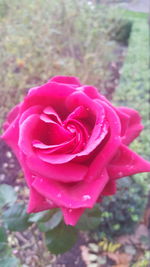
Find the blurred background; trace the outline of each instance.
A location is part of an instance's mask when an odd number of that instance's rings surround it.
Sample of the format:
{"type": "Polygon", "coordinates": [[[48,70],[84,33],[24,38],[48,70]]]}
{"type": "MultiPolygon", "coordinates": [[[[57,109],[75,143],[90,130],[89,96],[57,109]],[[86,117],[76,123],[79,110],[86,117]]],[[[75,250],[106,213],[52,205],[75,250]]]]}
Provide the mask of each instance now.
{"type": "MultiPolygon", "coordinates": [[[[98,0],[57,0],[53,1],[31,0],[0,0],[0,122],[1,128],[7,113],[15,104],[22,100],[29,88],[42,84],[55,75],[68,75],[78,76],[82,83],[94,85],[109,99],[116,105],[123,105],[137,109],[141,113],[145,129],[139,138],[132,144],[132,148],[146,159],[149,159],[150,127],[150,83],[149,78],[150,64],[149,49],[150,41],[149,30],[150,20],[148,0],[135,1],[127,0],[122,1],[98,0]]],[[[149,174],[140,174],[120,180],[118,184],[118,193],[112,197],[107,197],[99,207],[99,216],[91,214],[81,219],[77,227],[81,230],[79,240],[73,249],[61,256],[55,256],[46,251],[38,229],[34,227],[28,230],[28,225],[22,229],[22,233],[7,231],[7,256],[0,256],[0,267],[11,267],[16,266],[30,267],[85,266],[96,267],[100,266],[107,267],[111,266],[126,267],[150,267],[150,185],[149,174]]],[[[0,184],[9,185],[18,195],[18,202],[25,202],[28,192],[18,163],[9,148],[0,139],[0,184]]],[[[0,225],[0,251],[5,238],[0,225]]],[[[0,197],[1,216],[0,223],[3,223],[2,215],[3,205],[0,197]]],[[[9,190],[6,185],[6,195],[9,190]]]]}

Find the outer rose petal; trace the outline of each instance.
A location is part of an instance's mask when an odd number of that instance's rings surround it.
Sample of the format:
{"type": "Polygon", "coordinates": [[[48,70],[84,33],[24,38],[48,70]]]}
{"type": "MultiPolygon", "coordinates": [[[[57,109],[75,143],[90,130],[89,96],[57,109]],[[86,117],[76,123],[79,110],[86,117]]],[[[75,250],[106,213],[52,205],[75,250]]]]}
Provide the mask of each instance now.
{"type": "Polygon", "coordinates": [[[52,180],[40,177],[36,177],[33,182],[32,185],[38,192],[46,198],[50,198],[52,200],[60,207],[73,208],[71,209],[93,207],[99,196],[103,190],[109,179],[109,178],[106,171],[104,170],[98,178],[91,181],[88,180],[88,177],[84,180],[80,182],[68,186],[63,183],[52,181],[52,180]]]}
{"type": "Polygon", "coordinates": [[[69,76],[55,76],[48,81],[52,82],[63,83],[72,85],[76,85],[81,86],[80,81],[77,77],[69,76]]]}
{"type": "Polygon", "coordinates": [[[61,208],[64,218],[64,220],[67,225],[71,225],[74,226],[76,224],[80,217],[83,213],[85,209],[84,208],[74,209],[68,208],[70,209],[65,208],[61,208]]]}
{"type": "Polygon", "coordinates": [[[18,145],[19,131],[19,114],[14,121],[8,126],[6,130],[1,137],[12,149],[16,155],[19,160],[19,149],[18,145]]]}
{"type": "Polygon", "coordinates": [[[16,118],[18,116],[21,104],[16,105],[13,109],[12,107],[12,109],[9,113],[6,119],[6,121],[3,126],[3,127],[5,131],[16,118]]]}
{"type": "Polygon", "coordinates": [[[88,169],[88,167],[77,163],[72,163],[72,162],[65,164],[58,165],[54,165],[41,161],[38,157],[34,156],[30,156],[32,157],[26,157],[26,163],[31,172],[38,176],[45,177],[47,178],[65,183],[74,182],[80,181],[84,179],[87,173],[88,169]]]}
{"type": "Polygon", "coordinates": [[[104,107],[105,107],[106,117],[108,119],[110,130],[110,137],[109,137],[107,142],[106,143],[100,150],[100,151],[95,158],[91,164],[88,173],[89,177],[95,177],[99,176],[104,167],[107,166],[107,165],[112,159],[116,153],[119,147],[121,142],[120,137],[120,131],[121,131],[119,118],[118,117],[116,113],[110,106],[105,103],[103,103],[104,107]],[[99,166],[98,168],[96,167],[99,166]]]}
{"type": "Polygon", "coordinates": [[[23,153],[24,153],[29,156],[30,155],[33,153],[32,144],[33,137],[33,133],[35,132],[36,127],[40,122],[40,118],[38,114],[34,114],[32,115],[31,115],[25,120],[23,122],[20,126],[20,130],[18,143],[19,147],[23,153]]]}
{"type": "Polygon", "coordinates": [[[129,118],[128,124],[126,130],[122,139],[122,142],[127,145],[131,143],[138,135],[139,137],[139,135],[143,128],[143,125],[141,123],[141,117],[137,111],[133,109],[124,107],[121,107],[117,109],[128,116],[129,118]]]}
{"type": "Polygon", "coordinates": [[[106,196],[113,195],[115,194],[117,189],[116,186],[116,181],[112,180],[110,180],[106,185],[102,193],[102,196],[106,196]]]}
{"type": "MultiPolygon", "coordinates": [[[[128,111],[127,113],[127,110],[130,110],[134,112],[134,110],[122,107],[118,108],[114,107],[103,95],[100,95],[97,89],[98,88],[96,88],[92,86],[82,86],[81,89],[83,92],[87,94],[90,98],[95,99],[99,99],[111,107],[118,115],[120,119],[121,125],[121,136],[125,134],[126,131],[129,126],[130,115],[128,111]]],[[[136,110],[135,112],[137,113],[136,110]]]]}
{"type": "Polygon", "coordinates": [[[34,106],[33,106],[29,108],[20,115],[19,123],[20,125],[25,121],[23,120],[27,119],[30,115],[39,114],[42,112],[42,106],[38,105],[34,106]]]}
{"type": "Polygon", "coordinates": [[[118,178],[131,175],[142,172],[150,172],[150,164],[149,162],[145,160],[137,154],[124,145],[121,145],[118,152],[113,160],[112,160],[107,168],[108,172],[110,177],[115,179],[118,178]]]}
{"type": "Polygon", "coordinates": [[[53,202],[48,199],[47,200],[41,195],[33,188],[30,188],[30,195],[27,211],[29,213],[34,213],[46,210],[55,208],[57,207],[53,202]]]}
{"type": "Polygon", "coordinates": [[[21,112],[23,112],[28,108],[31,106],[38,105],[42,105],[43,107],[52,106],[56,112],[58,112],[59,116],[62,111],[64,115],[66,114],[67,110],[67,108],[65,111],[65,106],[64,104],[67,97],[68,96],[76,90],[74,87],[70,86],[67,84],[53,82],[49,82],[39,87],[33,88],[30,89],[27,96],[25,98],[23,104],[21,108],[21,112]],[[63,111],[62,109],[63,107],[63,111]]]}

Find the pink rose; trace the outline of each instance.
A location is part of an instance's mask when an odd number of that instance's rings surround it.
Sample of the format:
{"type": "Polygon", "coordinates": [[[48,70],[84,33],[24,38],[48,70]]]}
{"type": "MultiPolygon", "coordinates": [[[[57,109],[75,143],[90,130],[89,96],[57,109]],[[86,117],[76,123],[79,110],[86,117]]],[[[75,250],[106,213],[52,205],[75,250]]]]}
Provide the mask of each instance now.
{"type": "Polygon", "coordinates": [[[15,153],[23,169],[27,183],[30,189],[30,197],[28,207],[29,213],[50,209],[57,207],[61,208],[64,218],[66,224],[75,225],[79,218],[86,208],[92,208],[96,202],[100,201],[102,196],[115,194],[116,190],[116,179],[137,173],[150,171],[150,163],[145,160],[127,147],[139,134],[143,128],[141,124],[141,119],[137,111],[123,107],[115,107],[92,86],[82,85],[77,77],[58,77],[53,78],[47,83],[41,86],[30,89],[23,102],[16,106],[9,114],[6,122],[4,126],[5,131],[2,137],[15,153]]]}

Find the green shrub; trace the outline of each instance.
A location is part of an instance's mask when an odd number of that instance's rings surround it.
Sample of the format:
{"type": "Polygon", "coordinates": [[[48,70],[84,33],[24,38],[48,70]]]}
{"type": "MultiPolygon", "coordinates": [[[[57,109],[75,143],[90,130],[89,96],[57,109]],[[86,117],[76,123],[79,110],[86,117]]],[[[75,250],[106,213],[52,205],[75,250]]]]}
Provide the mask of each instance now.
{"type": "Polygon", "coordinates": [[[122,234],[128,234],[132,233],[142,214],[146,201],[144,189],[130,177],[129,178],[121,179],[118,182],[118,193],[114,196],[105,198],[103,201],[102,205],[100,205],[100,210],[102,213],[100,218],[99,233],[100,237],[108,236],[106,237],[108,238],[112,238],[122,234]]]}

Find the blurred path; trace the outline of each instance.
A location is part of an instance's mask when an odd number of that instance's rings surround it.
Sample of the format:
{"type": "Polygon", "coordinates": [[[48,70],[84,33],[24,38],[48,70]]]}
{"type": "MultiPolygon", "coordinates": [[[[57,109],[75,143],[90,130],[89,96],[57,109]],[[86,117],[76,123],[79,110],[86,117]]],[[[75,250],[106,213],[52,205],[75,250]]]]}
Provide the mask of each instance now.
{"type": "Polygon", "coordinates": [[[136,0],[131,3],[122,3],[121,6],[128,9],[129,10],[135,11],[138,12],[150,13],[150,0],[136,0]]]}

